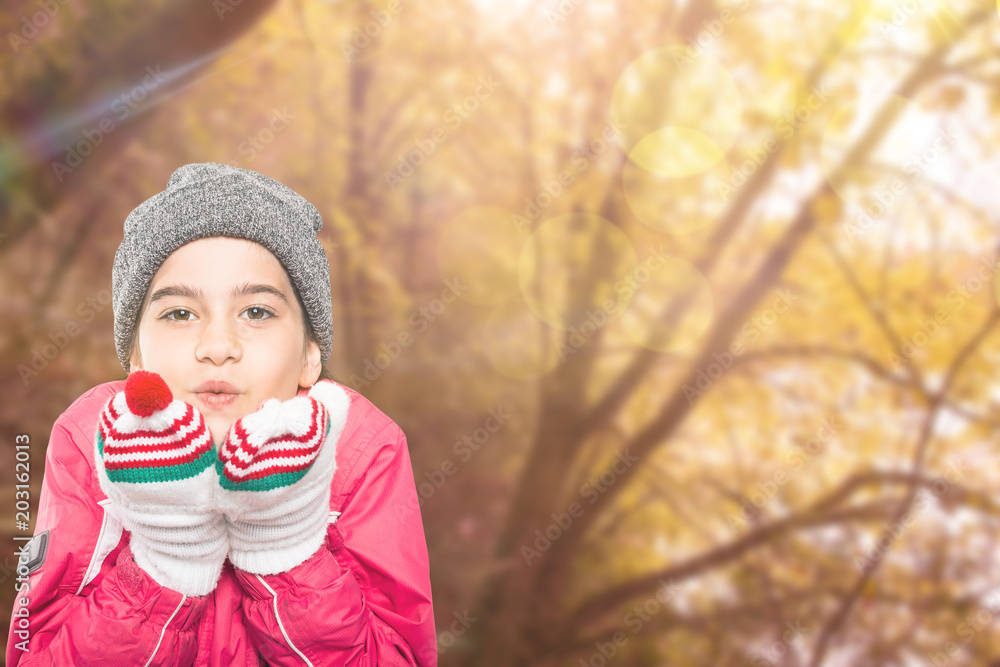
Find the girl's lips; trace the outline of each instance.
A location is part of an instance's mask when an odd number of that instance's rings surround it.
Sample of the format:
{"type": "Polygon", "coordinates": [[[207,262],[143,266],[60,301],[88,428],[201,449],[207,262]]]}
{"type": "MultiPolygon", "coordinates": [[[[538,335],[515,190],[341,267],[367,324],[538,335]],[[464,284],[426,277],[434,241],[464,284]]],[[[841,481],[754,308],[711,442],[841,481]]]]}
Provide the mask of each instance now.
{"type": "Polygon", "coordinates": [[[233,393],[223,393],[199,392],[196,395],[207,408],[214,410],[222,410],[230,406],[239,396],[239,394],[233,393]]]}

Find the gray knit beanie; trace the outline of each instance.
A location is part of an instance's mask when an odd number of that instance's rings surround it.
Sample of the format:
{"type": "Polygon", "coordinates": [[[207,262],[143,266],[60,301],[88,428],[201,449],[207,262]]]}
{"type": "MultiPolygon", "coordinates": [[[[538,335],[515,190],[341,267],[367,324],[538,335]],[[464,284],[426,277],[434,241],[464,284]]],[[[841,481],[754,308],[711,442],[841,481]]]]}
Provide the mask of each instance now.
{"type": "Polygon", "coordinates": [[[136,317],[152,279],[159,267],[173,251],[186,243],[203,237],[224,236],[245,239],[259,243],[271,251],[283,265],[300,297],[322,354],[322,365],[326,365],[332,350],[332,308],[328,258],[316,234],[322,226],[322,218],[315,207],[288,187],[260,173],[217,163],[196,163],[182,166],[171,175],[165,190],[144,201],[130,213],[124,224],[124,238],[115,255],[112,277],[115,343],[118,356],[125,371],[129,371],[129,354],[136,317]]]}

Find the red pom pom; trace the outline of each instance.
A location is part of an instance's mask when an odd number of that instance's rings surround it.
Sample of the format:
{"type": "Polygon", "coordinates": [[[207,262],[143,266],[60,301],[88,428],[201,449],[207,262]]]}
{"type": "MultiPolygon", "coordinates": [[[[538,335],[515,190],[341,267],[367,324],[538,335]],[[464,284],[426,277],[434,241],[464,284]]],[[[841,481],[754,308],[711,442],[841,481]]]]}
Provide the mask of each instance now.
{"type": "Polygon", "coordinates": [[[172,394],[162,377],[153,372],[141,370],[134,370],[127,378],[125,388],[125,396],[128,407],[132,413],[142,417],[146,417],[167,407],[173,399],[172,394]]]}

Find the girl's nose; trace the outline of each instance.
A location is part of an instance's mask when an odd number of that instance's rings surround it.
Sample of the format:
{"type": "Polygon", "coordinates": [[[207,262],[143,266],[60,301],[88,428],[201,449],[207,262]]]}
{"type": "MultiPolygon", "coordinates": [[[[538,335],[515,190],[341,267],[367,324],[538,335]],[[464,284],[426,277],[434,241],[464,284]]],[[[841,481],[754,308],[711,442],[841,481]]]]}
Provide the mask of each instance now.
{"type": "Polygon", "coordinates": [[[221,365],[229,360],[236,361],[240,360],[242,352],[239,338],[235,330],[235,324],[227,324],[216,319],[210,321],[205,325],[196,347],[195,353],[198,360],[212,363],[216,365],[221,365]]]}

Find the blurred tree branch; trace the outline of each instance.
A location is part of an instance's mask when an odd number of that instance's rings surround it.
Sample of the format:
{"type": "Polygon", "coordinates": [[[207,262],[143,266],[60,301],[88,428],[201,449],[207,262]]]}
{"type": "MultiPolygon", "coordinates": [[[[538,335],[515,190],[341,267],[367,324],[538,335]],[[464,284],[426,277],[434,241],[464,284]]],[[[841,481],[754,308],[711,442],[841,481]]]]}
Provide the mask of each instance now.
{"type": "MultiPolygon", "coordinates": [[[[586,438],[593,427],[609,421],[646,376],[658,352],[643,349],[595,405],[585,408],[578,399],[596,350],[585,348],[543,380],[543,411],[534,446],[513,499],[511,511],[496,546],[495,559],[512,564],[487,583],[480,607],[497,610],[478,634],[476,662],[489,655],[490,664],[503,664],[524,649],[510,630],[524,622],[523,597],[536,581],[543,584],[547,601],[556,595],[580,542],[600,516],[621,495],[655,449],[673,433],[693,407],[679,387],[695,382],[697,370],[711,363],[714,351],[727,349],[733,335],[760,299],[772,288],[796,251],[817,225],[812,206],[819,198],[834,195],[825,182],[806,197],[789,227],[760,264],[760,268],[716,320],[688,374],[679,383],[659,415],[637,433],[624,449],[639,460],[624,472],[551,547],[534,572],[518,571],[513,555],[516,544],[530,542],[531,530],[541,527],[547,514],[563,505],[545,484],[586,438]],[[486,638],[501,625],[507,630],[491,639],[486,638]],[[508,606],[517,604],[523,609],[517,614],[508,606]],[[568,434],[565,425],[574,425],[568,434]]],[[[726,244],[774,172],[785,144],[779,141],[779,148],[764,161],[738,192],[708,244],[707,254],[695,264],[704,273],[710,272],[726,244]]],[[[693,574],[722,563],[795,524],[788,520],[765,525],[733,544],[711,550],[657,576],[693,574]]],[[[888,103],[882,106],[830,175],[831,182],[841,178],[848,168],[863,163],[899,115],[899,109],[888,103]]],[[[930,50],[893,91],[897,96],[908,97],[933,80],[954,44],[953,40],[930,50]]],[[[641,578],[583,606],[564,627],[559,639],[566,640],[577,622],[595,608],[605,609],[648,589],[655,579],[641,578]]],[[[842,41],[858,26],[857,17],[850,17],[810,70],[800,91],[819,83],[842,49],[842,41]]],[[[965,33],[992,13],[992,8],[972,11],[962,23],[965,33]]],[[[688,304],[682,299],[673,302],[662,319],[675,322],[688,304]]],[[[899,340],[885,320],[881,324],[891,340],[899,340]]],[[[885,517],[886,505],[881,503],[878,516],[885,517]]],[[[822,654],[825,640],[821,639],[817,653],[822,654]]],[[[922,453],[926,436],[916,446],[922,453]]],[[[837,623],[836,618],[827,630],[830,635],[837,623]]],[[[545,615],[545,604],[536,613],[545,615]]],[[[870,314],[880,319],[877,309],[870,314]]]]}
{"type": "MultiPolygon", "coordinates": [[[[983,341],[1000,319],[1000,310],[994,302],[990,315],[973,337],[962,347],[949,367],[939,389],[935,394],[928,409],[920,435],[915,445],[912,465],[914,477],[910,480],[906,497],[901,504],[890,527],[882,529],[878,544],[885,538],[891,538],[890,532],[891,528],[900,525],[901,520],[909,511],[915,498],[927,448],[932,436],[934,423],[941,405],[941,398],[947,394],[955,377],[975,350],[983,341]]],[[[859,576],[853,589],[844,599],[819,636],[812,656],[811,667],[819,667],[826,655],[831,641],[843,624],[851,608],[857,601],[869,580],[884,560],[884,553],[880,558],[873,560],[859,576]]],[[[985,507],[992,508],[996,506],[991,502],[985,507]]]]}

